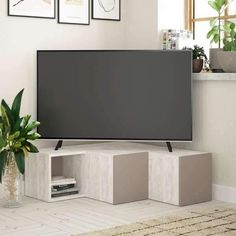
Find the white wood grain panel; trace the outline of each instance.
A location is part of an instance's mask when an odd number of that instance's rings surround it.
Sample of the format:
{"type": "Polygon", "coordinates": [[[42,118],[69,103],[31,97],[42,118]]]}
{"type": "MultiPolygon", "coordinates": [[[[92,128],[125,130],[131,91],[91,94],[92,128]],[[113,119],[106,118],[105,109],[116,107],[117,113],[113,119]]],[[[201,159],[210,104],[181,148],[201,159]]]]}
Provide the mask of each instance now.
{"type": "Polygon", "coordinates": [[[51,164],[49,156],[46,154],[37,153],[39,154],[30,155],[26,160],[25,182],[25,195],[28,196],[43,200],[48,201],[50,197],[50,193],[51,173],[51,164]]]}
{"type": "Polygon", "coordinates": [[[179,157],[177,156],[169,156],[169,154],[164,155],[157,152],[150,152],[149,155],[149,198],[160,201],[177,205],[179,204],[179,171],[178,173],[179,157]]]}
{"type": "Polygon", "coordinates": [[[86,158],[88,159],[87,173],[85,173],[85,181],[87,184],[86,195],[90,198],[92,198],[106,202],[113,203],[113,156],[101,153],[90,153],[90,152],[86,154],[86,158]]]}

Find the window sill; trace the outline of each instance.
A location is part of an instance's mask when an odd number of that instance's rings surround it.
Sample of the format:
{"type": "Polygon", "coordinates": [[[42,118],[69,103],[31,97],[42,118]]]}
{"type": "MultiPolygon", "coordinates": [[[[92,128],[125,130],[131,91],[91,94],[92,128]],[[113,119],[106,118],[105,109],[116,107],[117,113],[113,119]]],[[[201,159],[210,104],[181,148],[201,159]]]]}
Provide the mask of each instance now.
{"type": "Polygon", "coordinates": [[[236,81],[236,73],[193,73],[193,80],[202,81],[236,81]]]}

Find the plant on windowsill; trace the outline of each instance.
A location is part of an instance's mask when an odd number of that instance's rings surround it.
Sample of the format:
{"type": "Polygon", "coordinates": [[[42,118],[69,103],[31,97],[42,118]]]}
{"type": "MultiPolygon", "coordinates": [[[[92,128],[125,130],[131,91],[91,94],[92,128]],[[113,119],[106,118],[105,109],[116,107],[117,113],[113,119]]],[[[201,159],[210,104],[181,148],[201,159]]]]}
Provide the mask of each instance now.
{"type": "Polygon", "coordinates": [[[204,65],[204,69],[207,70],[207,67],[208,59],[205,53],[204,48],[197,45],[196,46],[195,44],[193,48],[184,48],[184,50],[190,50],[192,51],[193,67],[193,72],[196,73],[200,73],[202,70],[204,65]]]}
{"type": "Polygon", "coordinates": [[[221,68],[220,62],[221,58],[218,57],[218,52],[222,51],[221,44],[222,40],[222,36],[225,31],[224,25],[224,21],[222,18],[222,16],[225,11],[233,0],[228,0],[230,1],[224,0],[211,0],[207,2],[211,8],[217,12],[217,17],[213,18],[210,22],[210,27],[211,27],[208,33],[207,34],[207,38],[211,40],[210,42],[213,43],[218,43],[218,49],[216,48],[211,48],[210,51],[210,66],[213,72],[223,72],[221,68]]]}
{"type": "Polygon", "coordinates": [[[30,122],[31,115],[27,115],[23,117],[20,117],[20,112],[22,96],[24,90],[21,90],[17,95],[14,100],[11,109],[3,98],[0,108],[0,183],[4,184],[6,198],[5,207],[19,207],[22,202],[22,178],[25,171],[25,159],[28,153],[37,153],[38,149],[30,142],[39,138],[41,136],[36,132],[34,131],[36,127],[38,127],[40,123],[36,121],[30,122]]]}
{"type": "Polygon", "coordinates": [[[224,47],[223,48],[224,51],[236,51],[236,27],[235,23],[228,21],[224,24],[224,30],[225,28],[226,35],[223,40],[224,47]]]}
{"type": "Polygon", "coordinates": [[[223,51],[218,52],[218,55],[221,60],[220,59],[220,64],[224,72],[232,73],[236,73],[236,27],[235,23],[228,21],[224,23],[224,26],[225,36],[223,40],[223,45],[224,43],[223,50],[223,51]]]}
{"type": "Polygon", "coordinates": [[[211,7],[211,8],[217,12],[218,17],[215,18],[210,21],[210,26],[211,28],[207,34],[207,38],[210,39],[211,39],[211,43],[218,43],[218,48],[221,48],[221,43],[222,39],[221,38],[223,30],[224,32],[223,24],[222,15],[229,5],[230,2],[228,2],[225,0],[210,0],[212,1],[208,1],[208,3],[211,7]]]}

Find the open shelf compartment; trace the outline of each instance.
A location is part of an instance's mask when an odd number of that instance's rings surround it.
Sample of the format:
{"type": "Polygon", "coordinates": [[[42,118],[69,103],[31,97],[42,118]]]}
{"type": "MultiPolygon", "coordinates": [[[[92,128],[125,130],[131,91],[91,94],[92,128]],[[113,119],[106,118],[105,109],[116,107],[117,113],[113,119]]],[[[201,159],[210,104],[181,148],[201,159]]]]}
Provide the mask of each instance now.
{"type": "Polygon", "coordinates": [[[63,200],[76,199],[74,198],[84,197],[84,195],[80,193],[81,182],[80,173],[80,168],[75,169],[74,166],[78,164],[79,163],[74,163],[80,161],[80,157],[79,159],[78,156],[74,156],[72,155],[70,156],[54,156],[50,158],[51,160],[51,172],[49,184],[49,201],[53,202],[63,200]],[[79,193],[77,194],[68,195],[64,196],[56,197],[52,197],[52,186],[68,184],[73,184],[71,183],[75,184],[75,188],[79,190],[79,193]],[[57,183],[56,183],[52,181],[56,179],[54,178],[60,179],[58,178],[62,179],[57,183]],[[66,178],[65,179],[64,182],[62,177],[66,178]]]}

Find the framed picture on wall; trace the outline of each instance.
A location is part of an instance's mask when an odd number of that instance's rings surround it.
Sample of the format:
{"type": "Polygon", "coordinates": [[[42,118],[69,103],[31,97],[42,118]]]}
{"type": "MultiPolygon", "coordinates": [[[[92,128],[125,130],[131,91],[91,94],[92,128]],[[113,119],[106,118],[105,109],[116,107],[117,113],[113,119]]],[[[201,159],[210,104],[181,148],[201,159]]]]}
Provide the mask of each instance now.
{"type": "Polygon", "coordinates": [[[35,1],[29,0],[8,0],[8,15],[11,16],[30,17],[42,18],[46,18],[55,19],[55,8],[56,8],[55,4],[55,0],[33,0],[35,1]]]}
{"type": "Polygon", "coordinates": [[[58,23],[67,24],[72,24],[89,25],[90,23],[90,0],[58,0],[58,23]]]}
{"type": "Polygon", "coordinates": [[[94,19],[107,20],[120,21],[121,15],[121,0],[92,0],[92,18],[94,19]]]}

